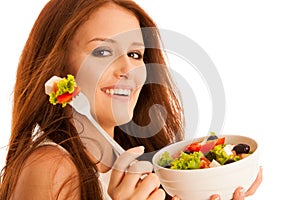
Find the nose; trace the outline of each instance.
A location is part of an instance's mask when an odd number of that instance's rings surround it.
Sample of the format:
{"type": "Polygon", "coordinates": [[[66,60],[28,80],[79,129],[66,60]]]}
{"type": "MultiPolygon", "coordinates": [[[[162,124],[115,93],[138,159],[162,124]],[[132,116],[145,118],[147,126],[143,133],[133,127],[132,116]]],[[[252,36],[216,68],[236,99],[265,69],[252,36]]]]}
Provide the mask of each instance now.
{"type": "Polygon", "coordinates": [[[122,78],[128,79],[128,74],[127,73],[125,74],[120,74],[119,77],[122,78]]]}
{"type": "Polygon", "coordinates": [[[126,55],[128,54],[124,54],[117,59],[115,63],[114,76],[119,79],[126,78],[124,79],[128,79],[129,77],[129,73],[134,67],[132,63],[130,62],[130,58],[126,55]]]}

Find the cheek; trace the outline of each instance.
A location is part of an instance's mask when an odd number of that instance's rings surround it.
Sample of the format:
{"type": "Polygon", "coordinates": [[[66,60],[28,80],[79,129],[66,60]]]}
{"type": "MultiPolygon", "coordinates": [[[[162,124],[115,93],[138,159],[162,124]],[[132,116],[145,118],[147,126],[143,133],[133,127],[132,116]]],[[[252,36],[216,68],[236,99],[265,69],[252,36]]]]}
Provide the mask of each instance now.
{"type": "Polygon", "coordinates": [[[141,88],[145,83],[147,75],[146,66],[144,65],[139,67],[138,67],[134,69],[135,81],[138,88],[141,88]]]}
{"type": "Polygon", "coordinates": [[[133,114],[133,112],[136,106],[141,92],[141,88],[139,89],[138,89],[134,92],[130,102],[129,103],[128,112],[132,114],[133,114]]]}
{"type": "Polygon", "coordinates": [[[75,76],[77,76],[77,74],[80,68],[82,61],[79,59],[74,59],[74,56],[70,57],[69,55],[66,61],[66,66],[67,72],[75,76]]]}
{"type": "Polygon", "coordinates": [[[133,97],[134,103],[134,107],[136,103],[141,91],[141,88],[140,88],[136,90],[136,93],[135,91],[133,97]]]}
{"type": "Polygon", "coordinates": [[[98,89],[98,85],[100,81],[105,75],[107,67],[100,62],[96,59],[90,56],[88,56],[82,63],[79,68],[76,79],[78,84],[81,89],[82,92],[87,96],[90,101],[91,104],[95,103],[93,101],[95,93],[98,89]]]}

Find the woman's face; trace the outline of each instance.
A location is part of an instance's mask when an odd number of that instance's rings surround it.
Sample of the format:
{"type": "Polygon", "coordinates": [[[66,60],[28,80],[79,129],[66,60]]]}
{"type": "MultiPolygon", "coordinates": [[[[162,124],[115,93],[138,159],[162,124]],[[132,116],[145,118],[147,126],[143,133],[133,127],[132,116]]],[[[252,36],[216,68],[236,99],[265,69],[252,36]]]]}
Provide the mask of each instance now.
{"type": "Polygon", "coordinates": [[[81,90],[89,99],[91,106],[91,111],[93,115],[107,132],[112,133],[114,126],[126,123],[132,119],[133,113],[141,88],[145,81],[146,77],[146,70],[143,60],[144,48],[145,50],[142,34],[140,28],[138,19],[129,11],[112,3],[107,3],[90,16],[89,20],[84,23],[77,31],[69,46],[68,53],[68,65],[72,73],[76,74],[76,79],[81,90]]]}

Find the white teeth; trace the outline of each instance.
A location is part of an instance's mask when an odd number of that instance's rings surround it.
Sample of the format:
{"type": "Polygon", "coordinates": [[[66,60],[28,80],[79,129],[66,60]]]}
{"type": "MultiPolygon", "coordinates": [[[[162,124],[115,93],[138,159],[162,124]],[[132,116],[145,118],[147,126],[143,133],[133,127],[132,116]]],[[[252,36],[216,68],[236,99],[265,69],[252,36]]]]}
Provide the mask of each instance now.
{"type": "Polygon", "coordinates": [[[106,89],[105,93],[106,92],[108,94],[113,95],[128,96],[132,93],[131,92],[129,89],[106,89]]]}
{"type": "Polygon", "coordinates": [[[114,90],[112,89],[110,89],[110,94],[113,95],[114,94],[114,90]]]}

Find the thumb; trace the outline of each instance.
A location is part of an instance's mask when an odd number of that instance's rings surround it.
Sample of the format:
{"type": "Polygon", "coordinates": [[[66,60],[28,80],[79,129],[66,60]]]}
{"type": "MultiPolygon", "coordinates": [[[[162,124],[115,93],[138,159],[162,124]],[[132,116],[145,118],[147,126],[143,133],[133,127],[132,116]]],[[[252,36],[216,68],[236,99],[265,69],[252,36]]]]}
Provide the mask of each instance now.
{"type": "Polygon", "coordinates": [[[178,196],[174,195],[176,196],[173,196],[172,200],[181,200],[178,196]]]}

